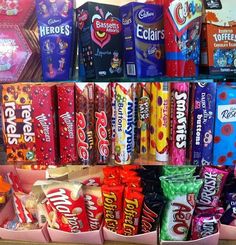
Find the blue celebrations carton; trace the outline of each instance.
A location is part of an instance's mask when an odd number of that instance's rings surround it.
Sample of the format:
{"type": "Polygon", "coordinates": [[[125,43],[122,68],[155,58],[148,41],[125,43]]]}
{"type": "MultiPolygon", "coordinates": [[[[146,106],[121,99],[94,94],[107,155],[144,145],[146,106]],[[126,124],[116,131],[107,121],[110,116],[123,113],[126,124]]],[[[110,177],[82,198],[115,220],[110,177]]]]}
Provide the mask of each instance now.
{"type": "Polygon", "coordinates": [[[191,140],[191,147],[190,160],[193,165],[212,165],[213,155],[213,135],[214,131],[215,111],[216,89],[216,83],[211,80],[206,83],[202,82],[203,83],[196,83],[192,84],[191,99],[192,103],[191,104],[191,121],[190,123],[191,127],[190,131],[192,135],[191,140]]]}
{"type": "Polygon", "coordinates": [[[73,16],[74,12],[73,7],[73,0],[36,0],[36,8],[38,24],[39,32],[39,37],[41,53],[42,68],[43,72],[43,77],[44,81],[48,81],[69,80],[71,75],[72,60],[73,40],[73,16]]]}
{"type": "Polygon", "coordinates": [[[215,129],[214,136],[213,165],[236,165],[236,86],[218,85],[217,88],[216,111],[215,129]]]}
{"type": "Polygon", "coordinates": [[[124,56],[127,76],[140,77],[147,77],[163,75],[164,73],[164,38],[163,15],[163,8],[161,5],[157,5],[133,2],[128,4],[121,7],[121,16],[123,28],[124,56]]]}

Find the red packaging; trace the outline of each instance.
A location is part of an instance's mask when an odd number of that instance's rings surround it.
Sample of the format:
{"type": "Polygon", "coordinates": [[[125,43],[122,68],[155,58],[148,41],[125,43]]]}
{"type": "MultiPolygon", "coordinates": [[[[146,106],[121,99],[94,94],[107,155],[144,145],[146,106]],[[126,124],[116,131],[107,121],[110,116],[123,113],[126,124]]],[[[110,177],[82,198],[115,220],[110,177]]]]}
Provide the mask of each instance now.
{"type": "Polygon", "coordinates": [[[198,69],[200,50],[200,43],[199,39],[201,31],[203,5],[201,0],[164,0],[164,19],[165,41],[166,63],[166,70],[167,76],[175,76],[179,77],[194,76],[198,75],[198,69]]]}
{"type": "Polygon", "coordinates": [[[135,191],[131,188],[127,187],[125,191],[124,202],[123,220],[123,224],[122,231],[123,235],[130,236],[136,235],[138,233],[140,217],[141,214],[144,197],[142,193],[135,191]]]}
{"type": "Polygon", "coordinates": [[[59,137],[60,151],[60,163],[62,164],[66,164],[74,162],[77,160],[76,142],[75,127],[75,101],[74,84],[72,83],[66,83],[68,84],[63,84],[57,85],[57,92],[58,114],[59,137]]]}
{"type": "Polygon", "coordinates": [[[56,94],[55,86],[48,84],[39,84],[41,85],[36,85],[32,87],[33,112],[35,127],[36,150],[37,160],[39,164],[48,164],[46,165],[56,164],[57,160],[57,132],[55,116],[56,116],[55,111],[56,106],[55,102],[56,94]]]}
{"type": "Polygon", "coordinates": [[[103,201],[104,209],[104,216],[105,224],[104,226],[108,229],[114,232],[117,232],[122,230],[122,218],[123,202],[123,198],[124,186],[111,186],[103,185],[102,188],[103,201]]]}
{"type": "Polygon", "coordinates": [[[32,115],[32,96],[31,92],[32,84],[21,83],[23,84],[8,84],[2,85],[2,109],[3,131],[7,157],[8,162],[17,161],[31,162],[36,160],[35,151],[35,144],[34,121],[32,115]]]}
{"type": "MultiPolygon", "coordinates": [[[[69,224],[70,232],[74,233],[88,231],[90,230],[87,216],[86,212],[85,203],[82,190],[82,185],[78,183],[66,182],[55,182],[48,185],[43,185],[42,188],[50,204],[57,212],[59,216],[61,215],[60,221],[65,224],[69,224]]],[[[60,224],[58,224],[61,228],[60,224]]]]}
{"type": "Polygon", "coordinates": [[[90,83],[81,82],[76,84],[76,130],[77,144],[77,148],[79,163],[85,165],[90,165],[94,163],[95,146],[94,143],[94,127],[95,123],[94,112],[94,84],[90,83]]]}
{"type": "Polygon", "coordinates": [[[85,201],[87,212],[88,219],[91,231],[92,230],[98,230],[100,227],[102,222],[103,214],[103,203],[102,198],[101,187],[89,186],[90,187],[87,186],[83,189],[85,201]]]}
{"type": "Polygon", "coordinates": [[[111,139],[112,129],[111,120],[112,112],[111,99],[111,95],[109,87],[109,83],[96,83],[95,86],[95,160],[96,164],[108,164],[110,160],[111,152],[111,139]]]}

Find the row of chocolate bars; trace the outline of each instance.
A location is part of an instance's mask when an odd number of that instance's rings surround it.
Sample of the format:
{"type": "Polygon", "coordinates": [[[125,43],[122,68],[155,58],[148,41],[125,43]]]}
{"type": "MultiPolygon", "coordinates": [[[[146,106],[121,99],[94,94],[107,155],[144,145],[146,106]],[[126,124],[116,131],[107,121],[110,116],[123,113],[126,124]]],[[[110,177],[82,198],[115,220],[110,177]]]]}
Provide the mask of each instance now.
{"type": "Polygon", "coordinates": [[[114,162],[121,165],[130,164],[140,155],[145,157],[153,156],[159,162],[175,165],[183,165],[187,163],[198,165],[234,165],[236,161],[236,144],[235,140],[236,122],[236,89],[234,83],[218,84],[212,81],[207,83],[169,83],[165,82],[141,83],[63,83],[32,84],[27,83],[11,84],[2,85],[2,120],[4,143],[8,162],[35,162],[48,165],[55,164],[67,164],[74,163],[86,165],[97,164],[108,164],[114,162]]]}
{"type": "MultiPolygon", "coordinates": [[[[34,184],[29,195],[24,189],[18,177],[11,172],[7,174],[7,180],[12,186],[12,198],[16,213],[14,220],[4,220],[0,227],[16,231],[21,230],[33,230],[41,228],[47,223],[50,228],[56,229],[66,232],[77,233],[81,232],[99,230],[104,223],[104,231],[108,230],[126,236],[132,236],[156,231],[160,228],[160,239],[166,241],[182,241],[203,238],[218,232],[219,222],[228,225],[235,226],[235,188],[236,184],[233,169],[223,167],[219,168],[208,166],[198,169],[194,167],[179,167],[165,166],[161,168],[152,167],[146,168],[141,168],[137,166],[124,166],[122,167],[111,167],[95,168],[92,173],[85,169],[76,170],[72,172],[66,169],[51,171],[50,180],[37,180],[34,184]],[[64,181],[58,181],[51,176],[64,177],[64,181]]],[[[4,181],[5,191],[1,194],[9,197],[7,193],[10,187],[4,181]]]]}
{"type": "MultiPolygon", "coordinates": [[[[133,2],[121,7],[112,5],[89,2],[76,9],[76,19],[74,15],[73,0],[38,0],[34,1],[22,0],[11,12],[11,17],[0,9],[1,17],[0,32],[4,34],[0,38],[0,44],[6,47],[0,50],[0,82],[28,81],[37,80],[36,75],[33,77],[23,71],[33,67],[40,76],[39,55],[39,45],[41,56],[43,77],[44,81],[64,81],[72,79],[72,71],[75,66],[75,51],[79,46],[79,76],[89,79],[121,77],[125,75],[132,77],[149,77],[167,75],[171,77],[198,76],[200,54],[209,59],[202,59],[204,68],[209,68],[212,73],[224,73],[232,74],[235,70],[234,62],[236,55],[233,42],[235,30],[235,26],[229,27],[224,26],[224,30],[214,29],[214,33],[227,33],[211,35],[213,24],[220,25],[219,20],[226,24],[231,17],[228,9],[229,1],[217,7],[204,9],[204,2],[207,7],[209,1],[193,1],[185,4],[181,3],[177,0],[159,1],[160,4],[137,3],[133,2]],[[33,37],[27,37],[25,27],[31,27],[35,25],[26,25],[31,19],[29,9],[36,8],[38,24],[39,41],[33,37]],[[202,21],[206,16],[204,25],[202,39],[203,47],[200,53],[200,37],[202,21]],[[32,59],[37,65],[30,64],[32,59]],[[22,14],[28,9],[27,15],[22,14]],[[224,21],[223,16],[229,16],[224,21]],[[214,42],[218,43],[212,48],[214,42]],[[17,24],[21,27],[9,24],[17,24]],[[215,16],[212,21],[211,15],[215,16]],[[39,44],[32,44],[34,41],[39,44]]],[[[6,4],[1,9],[6,9],[13,5],[6,4]]]]}

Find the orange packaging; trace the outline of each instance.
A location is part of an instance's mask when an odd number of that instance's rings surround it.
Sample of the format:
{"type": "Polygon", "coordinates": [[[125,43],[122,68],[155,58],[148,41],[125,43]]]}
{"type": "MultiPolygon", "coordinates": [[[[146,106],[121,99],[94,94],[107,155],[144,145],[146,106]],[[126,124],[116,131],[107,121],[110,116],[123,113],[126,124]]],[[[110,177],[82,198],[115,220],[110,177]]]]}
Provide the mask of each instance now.
{"type": "Polygon", "coordinates": [[[221,0],[214,1],[205,1],[205,19],[202,30],[201,53],[201,63],[203,70],[207,70],[211,74],[229,74],[236,73],[236,30],[235,11],[232,11],[232,8],[235,4],[235,0],[229,0],[225,1],[221,0]]]}

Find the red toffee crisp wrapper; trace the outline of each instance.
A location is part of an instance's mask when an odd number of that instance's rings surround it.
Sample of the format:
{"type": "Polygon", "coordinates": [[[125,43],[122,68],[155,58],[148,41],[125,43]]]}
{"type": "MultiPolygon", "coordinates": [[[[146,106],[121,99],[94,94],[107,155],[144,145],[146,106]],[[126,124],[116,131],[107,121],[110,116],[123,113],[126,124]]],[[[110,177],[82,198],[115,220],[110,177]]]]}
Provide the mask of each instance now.
{"type": "Polygon", "coordinates": [[[117,232],[122,230],[122,218],[123,202],[123,198],[124,186],[111,186],[103,185],[102,188],[102,192],[104,209],[104,213],[105,227],[110,230],[114,232],[117,232]]]}
{"type": "Polygon", "coordinates": [[[76,86],[76,129],[77,143],[77,147],[79,162],[84,165],[90,165],[94,163],[95,146],[94,143],[94,127],[95,123],[94,114],[94,84],[90,83],[84,83],[77,83],[76,86]]]}
{"type": "Polygon", "coordinates": [[[95,159],[97,164],[108,164],[111,156],[111,139],[112,129],[111,122],[112,112],[111,99],[111,95],[109,87],[109,83],[96,83],[95,86],[95,141],[95,145],[96,149],[95,154],[95,159]]]}
{"type": "Polygon", "coordinates": [[[74,84],[72,83],[63,84],[65,83],[58,85],[57,86],[58,111],[59,140],[60,148],[60,163],[63,164],[74,162],[77,160],[76,142],[75,125],[75,99],[74,84]]]}
{"type": "Polygon", "coordinates": [[[101,187],[89,186],[90,187],[86,186],[83,189],[85,201],[87,212],[88,219],[91,231],[92,230],[98,230],[100,227],[102,222],[103,214],[103,205],[102,196],[101,187]]]}
{"type": "Polygon", "coordinates": [[[32,88],[32,93],[34,122],[35,130],[36,151],[37,160],[39,164],[48,164],[46,165],[56,164],[57,160],[57,134],[55,116],[55,86],[53,85],[39,84],[41,85],[34,85],[32,88]]]}
{"type": "Polygon", "coordinates": [[[126,236],[132,236],[137,234],[138,232],[140,219],[142,208],[144,197],[145,196],[141,193],[136,191],[132,188],[127,187],[125,190],[124,201],[124,205],[123,220],[122,225],[123,223],[122,230],[122,234],[126,236]]]}
{"type": "MultiPolygon", "coordinates": [[[[59,228],[62,228],[62,224],[69,224],[70,232],[74,233],[88,231],[90,230],[89,224],[88,220],[85,206],[85,202],[82,190],[82,185],[78,183],[66,182],[55,182],[48,185],[43,185],[42,188],[52,208],[56,210],[57,216],[62,217],[58,219],[63,223],[61,224],[59,223],[57,224],[59,228]]],[[[68,231],[67,229],[66,227],[66,231],[68,231]]]]}

